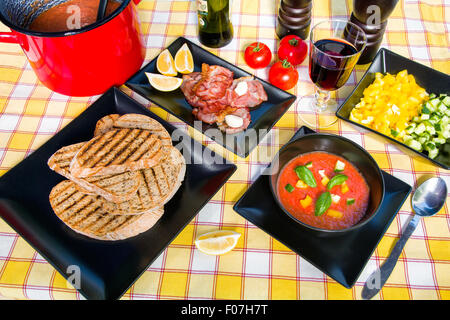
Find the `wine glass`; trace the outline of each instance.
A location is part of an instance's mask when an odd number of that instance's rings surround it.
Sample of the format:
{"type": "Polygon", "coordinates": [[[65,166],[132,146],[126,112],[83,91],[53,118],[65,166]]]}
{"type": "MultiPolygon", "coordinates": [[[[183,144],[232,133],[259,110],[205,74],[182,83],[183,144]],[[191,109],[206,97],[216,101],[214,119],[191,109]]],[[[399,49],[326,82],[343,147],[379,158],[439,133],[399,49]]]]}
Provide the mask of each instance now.
{"type": "Polygon", "coordinates": [[[320,22],[313,27],[310,33],[309,74],[312,81],[315,85],[315,96],[303,97],[298,102],[300,108],[299,117],[310,126],[321,128],[328,127],[334,124],[337,120],[336,115],[337,104],[335,100],[330,100],[330,92],[338,89],[346,83],[367,43],[366,35],[362,29],[350,21],[335,19],[320,22]]]}

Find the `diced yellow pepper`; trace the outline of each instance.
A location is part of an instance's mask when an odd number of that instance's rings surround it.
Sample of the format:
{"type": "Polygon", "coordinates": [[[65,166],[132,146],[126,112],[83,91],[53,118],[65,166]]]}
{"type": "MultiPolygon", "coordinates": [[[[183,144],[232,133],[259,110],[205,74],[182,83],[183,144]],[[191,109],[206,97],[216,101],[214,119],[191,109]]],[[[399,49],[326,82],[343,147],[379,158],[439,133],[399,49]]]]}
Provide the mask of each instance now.
{"type": "Polygon", "coordinates": [[[330,209],[327,211],[327,215],[328,215],[335,218],[339,219],[342,218],[343,214],[342,212],[336,210],[330,209]]]}
{"type": "Polygon", "coordinates": [[[296,187],[299,188],[304,189],[308,187],[309,186],[305,184],[302,180],[298,180],[296,184],[296,187]]]}
{"type": "Polygon", "coordinates": [[[347,186],[346,182],[342,182],[344,183],[341,185],[341,192],[344,194],[348,192],[349,191],[348,184],[347,186]]]}
{"type": "Polygon", "coordinates": [[[329,178],[325,176],[324,176],[321,181],[321,183],[325,186],[328,184],[329,180],[329,178]]]}
{"type": "Polygon", "coordinates": [[[422,104],[428,100],[428,95],[424,88],[420,87],[416,82],[413,75],[408,74],[407,70],[403,70],[395,75],[376,73],[374,82],[363,90],[363,96],[350,115],[350,119],[355,122],[362,124],[383,134],[401,140],[405,130],[412,118],[419,115],[422,104]],[[392,136],[392,130],[400,134],[396,136],[392,136]]]}
{"type": "Polygon", "coordinates": [[[304,198],[306,199],[300,200],[300,203],[303,208],[305,208],[312,204],[312,198],[308,195],[304,198]]]}

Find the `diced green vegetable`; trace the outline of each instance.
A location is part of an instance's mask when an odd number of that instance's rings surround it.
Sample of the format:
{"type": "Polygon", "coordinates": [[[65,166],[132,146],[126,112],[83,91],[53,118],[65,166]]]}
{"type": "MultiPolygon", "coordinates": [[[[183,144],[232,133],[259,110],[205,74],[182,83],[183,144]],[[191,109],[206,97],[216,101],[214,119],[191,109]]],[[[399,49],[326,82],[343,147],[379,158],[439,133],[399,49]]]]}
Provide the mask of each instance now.
{"type": "Polygon", "coordinates": [[[406,129],[400,133],[395,129],[391,129],[391,135],[399,138],[401,137],[404,143],[411,148],[420,152],[426,152],[430,158],[435,158],[439,153],[443,146],[448,146],[447,142],[450,137],[450,97],[446,94],[430,94],[427,102],[422,105],[420,116],[416,116],[406,125],[406,129]]]}
{"type": "Polygon", "coordinates": [[[425,124],[421,123],[415,128],[414,133],[415,133],[419,135],[425,131],[426,129],[426,128],[425,124]]]}
{"type": "Polygon", "coordinates": [[[351,205],[355,203],[355,199],[351,198],[348,198],[346,202],[347,205],[351,205]]]}
{"type": "Polygon", "coordinates": [[[413,140],[409,140],[406,144],[413,149],[418,151],[422,151],[422,145],[419,141],[412,139],[413,140]]]}
{"type": "Polygon", "coordinates": [[[305,167],[307,167],[309,169],[313,167],[313,165],[311,161],[307,163],[306,162],[305,167]]]}
{"type": "Polygon", "coordinates": [[[342,172],[345,168],[345,163],[339,160],[338,159],[335,165],[334,171],[337,172],[342,172]]]}
{"type": "Polygon", "coordinates": [[[448,107],[450,107],[450,96],[445,96],[443,100],[442,98],[442,103],[444,104],[448,107]]]}
{"type": "Polygon", "coordinates": [[[391,129],[391,135],[395,137],[397,137],[399,134],[399,132],[393,129],[391,129]]]}
{"type": "Polygon", "coordinates": [[[289,192],[293,192],[295,189],[292,185],[288,183],[285,187],[285,189],[289,192]]]}

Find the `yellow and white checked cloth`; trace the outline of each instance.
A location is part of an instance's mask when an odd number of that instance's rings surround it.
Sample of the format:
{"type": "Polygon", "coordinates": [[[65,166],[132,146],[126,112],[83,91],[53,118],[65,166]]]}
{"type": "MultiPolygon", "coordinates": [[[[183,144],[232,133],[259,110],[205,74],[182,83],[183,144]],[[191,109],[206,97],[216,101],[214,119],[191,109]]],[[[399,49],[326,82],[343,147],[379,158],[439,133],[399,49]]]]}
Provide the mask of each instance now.
{"type": "MultiPolygon", "coordinates": [[[[365,280],[389,254],[411,212],[409,198],[400,210],[353,288],[347,289],[328,277],[277,241],[233,211],[232,206],[247,189],[266,165],[255,156],[256,150],[246,159],[239,158],[216,144],[156,106],[150,104],[125,87],[121,89],[165,119],[188,131],[193,136],[237,164],[238,169],[228,182],[199,213],[124,295],[124,299],[361,299],[361,291],[365,280]],[[242,234],[235,250],[225,255],[216,257],[203,254],[194,247],[193,241],[200,233],[224,228],[234,230],[242,234]]],[[[68,97],[52,92],[39,83],[19,46],[14,44],[0,44],[0,174],[4,173],[30,154],[84,110],[99,97],[82,98],[68,97]]],[[[382,290],[374,299],[450,299],[450,215],[448,200],[444,207],[436,216],[422,220],[408,242],[390,278],[382,290]]],[[[399,2],[389,21],[382,46],[409,58],[448,74],[450,70],[449,38],[450,4],[449,0],[405,0],[399,2]]],[[[0,297],[24,299],[84,299],[51,265],[0,219],[0,297]]],[[[197,43],[197,22],[195,1],[157,1],[143,0],[138,7],[146,48],[146,63],[179,36],[183,36],[197,43]]],[[[264,42],[276,53],[275,19],[277,15],[276,0],[233,0],[232,15],[235,37],[228,46],[211,52],[249,71],[243,59],[243,50],[246,45],[256,40],[264,42]]],[[[371,153],[381,168],[414,187],[419,178],[426,175],[441,176],[450,187],[450,173],[419,158],[411,158],[380,137],[340,121],[327,131],[352,139],[371,153]]],[[[331,17],[348,19],[352,8],[352,0],[313,1],[313,24],[331,17]]],[[[262,144],[257,148],[271,148],[275,153],[303,123],[299,120],[297,107],[292,106],[270,133],[277,136],[279,143],[275,145],[262,144]]],[[[298,96],[311,93],[314,89],[308,74],[308,60],[299,67],[300,79],[297,87],[290,91],[298,96]]],[[[342,103],[366,70],[367,66],[358,66],[346,85],[336,93],[335,98],[342,103]]],[[[256,71],[257,76],[267,80],[267,69],[256,71]]],[[[5,26],[0,25],[0,31],[9,31],[5,26]]]]}

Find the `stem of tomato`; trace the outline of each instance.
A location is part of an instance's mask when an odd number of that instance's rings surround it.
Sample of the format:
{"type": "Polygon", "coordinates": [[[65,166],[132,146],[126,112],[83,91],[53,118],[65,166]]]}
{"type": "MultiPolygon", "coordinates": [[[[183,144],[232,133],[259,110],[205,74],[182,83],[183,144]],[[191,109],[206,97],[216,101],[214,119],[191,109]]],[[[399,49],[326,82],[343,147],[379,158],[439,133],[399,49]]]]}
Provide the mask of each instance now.
{"type": "Polygon", "coordinates": [[[290,68],[291,66],[291,64],[287,61],[289,60],[285,59],[282,61],[282,64],[283,68],[290,68]]]}
{"type": "Polygon", "coordinates": [[[257,42],[257,44],[255,48],[253,48],[254,53],[255,52],[259,52],[261,49],[261,47],[259,47],[259,42],[257,42]]]}
{"type": "Polygon", "coordinates": [[[298,45],[298,40],[294,38],[293,38],[288,41],[290,45],[294,46],[294,47],[298,45]]]}

